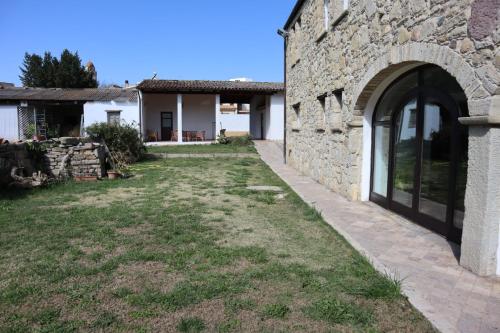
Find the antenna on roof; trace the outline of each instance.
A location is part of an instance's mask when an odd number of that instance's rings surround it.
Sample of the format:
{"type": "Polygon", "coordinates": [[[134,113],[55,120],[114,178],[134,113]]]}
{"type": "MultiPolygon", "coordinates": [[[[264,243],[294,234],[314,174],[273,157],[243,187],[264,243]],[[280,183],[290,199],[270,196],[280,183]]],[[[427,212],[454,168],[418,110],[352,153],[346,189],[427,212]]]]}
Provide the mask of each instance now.
{"type": "Polygon", "coordinates": [[[153,77],[150,79],[153,80],[157,77],[157,73],[155,72],[153,72],[153,77]]]}

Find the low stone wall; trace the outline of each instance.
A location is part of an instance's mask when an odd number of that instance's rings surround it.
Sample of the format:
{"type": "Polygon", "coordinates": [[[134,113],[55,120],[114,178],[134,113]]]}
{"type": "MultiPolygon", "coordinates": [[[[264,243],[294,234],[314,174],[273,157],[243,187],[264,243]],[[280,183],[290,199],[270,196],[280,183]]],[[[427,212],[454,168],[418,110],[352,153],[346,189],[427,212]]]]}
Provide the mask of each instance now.
{"type": "Polygon", "coordinates": [[[97,143],[87,143],[83,144],[79,143],[77,145],[59,144],[52,147],[48,147],[45,156],[44,165],[50,176],[58,178],[91,177],[103,178],[106,174],[105,161],[105,147],[97,143]]]}
{"type": "Polygon", "coordinates": [[[13,167],[23,168],[23,170],[26,175],[30,175],[34,172],[34,168],[33,161],[27,149],[25,143],[21,143],[17,144],[0,144],[0,186],[8,184],[13,180],[10,175],[13,167]]]}
{"type": "Polygon", "coordinates": [[[98,143],[86,142],[77,138],[62,138],[60,139],[36,144],[44,150],[37,154],[30,150],[30,143],[0,144],[0,186],[6,186],[13,182],[11,174],[13,168],[18,168],[17,173],[18,176],[29,177],[40,171],[53,179],[69,179],[83,177],[92,177],[101,178],[106,176],[106,150],[105,146],[98,143]]]}

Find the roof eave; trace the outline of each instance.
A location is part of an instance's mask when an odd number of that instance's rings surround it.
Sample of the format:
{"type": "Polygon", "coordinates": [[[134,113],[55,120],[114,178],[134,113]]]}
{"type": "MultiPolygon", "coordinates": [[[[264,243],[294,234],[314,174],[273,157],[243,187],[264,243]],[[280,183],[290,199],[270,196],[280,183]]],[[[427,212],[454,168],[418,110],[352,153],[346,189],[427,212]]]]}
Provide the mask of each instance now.
{"type": "Polygon", "coordinates": [[[283,28],[284,30],[288,31],[288,30],[292,24],[293,23],[294,23],[297,17],[301,11],[303,6],[306,1],[307,0],[298,0],[293,9],[283,28]]]}

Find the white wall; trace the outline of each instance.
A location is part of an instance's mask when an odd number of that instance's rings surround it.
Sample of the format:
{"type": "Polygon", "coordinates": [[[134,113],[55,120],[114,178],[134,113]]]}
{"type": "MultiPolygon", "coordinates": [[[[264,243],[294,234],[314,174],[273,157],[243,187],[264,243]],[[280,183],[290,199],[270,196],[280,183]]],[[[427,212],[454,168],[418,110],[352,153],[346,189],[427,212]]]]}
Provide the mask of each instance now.
{"type": "Polygon", "coordinates": [[[107,111],[121,111],[121,120],[129,124],[134,123],[139,124],[139,107],[138,102],[132,102],[100,101],[98,102],[88,102],[84,104],[84,125],[85,127],[93,124],[97,122],[107,122],[107,111]]]}
{"type": "Polygon", "coordinates": [[[215,133],[215,95],[185,95],[183,97],[183,130],[188,131],[205,131],[205,138],[208,140],[214,140],[216,136],[215,133]]]}
{"type": "Polygon", "coordinates": [[[265,108],[267,108],[267,102],[265,96],[254,96],[251,101],[250,106],[250,135],[255,139],[262,139],[261,126],[261,113],[265,112],[265,108]],[[260,108],[264,105],[264,109],[260,108]]]}
{"type": "Polygon", "coordinates": [[[265,130],[266,130],[265,136],[266,140],[284,140],[284,95],[280,94],[270,96],[269,101],[269,106],[270,107],[266,108],[266,112],[269,112],[266,118],[265,130]]]}
{"type": "Polygon", "coordinates": [[[284,94],[275,94],[277,95],[265,96],[255,96],[252,100],[250,108],[250,132],[253,138],[257,139],[276,140],[283,140],[284,136],[284,94]],[[261,126],[261,114],[264,114],[264,124],[261,126]],[[261,127],[264,129],[264,133],[261,133],[261,127]]]}
{"type": "Polygon", "coordinates": [[[0,138],[6,139],[10,141],[14,141],[19,139],[18,126],[18,120],[17,105],[0,105],[0,138]]]}
{"type": "Polygon", "coordinates": [[[219,119],[222,124],[222,128],[229,132],[233,131],[234,132],[249,132],[250,128],[250,114],[221,114],[219,119]]]}

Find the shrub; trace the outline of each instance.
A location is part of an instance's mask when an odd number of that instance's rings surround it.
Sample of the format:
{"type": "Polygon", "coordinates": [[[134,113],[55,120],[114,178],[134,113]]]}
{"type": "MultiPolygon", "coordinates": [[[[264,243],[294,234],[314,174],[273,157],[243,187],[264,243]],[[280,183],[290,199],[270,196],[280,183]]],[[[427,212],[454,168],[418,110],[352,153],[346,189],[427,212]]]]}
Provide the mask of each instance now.
{"type": "Polygon", "coordinates": [[[135,162],[143,157],[146,150],[142,139],[135,125],[126,123],[118,124],[111,124],[104,123],[96,123],[86,128],[87,135],[93,140],[99,142],[103,141],[108,147],[111,153],[119,153],[125,157],[129,163],[135,162]]]}
{"type": "Polygon", "coordinates": [[[226,144],[234,146],[251,146],[254,144],[250,135],[247,135],[239,137],[230,137],[226,136],[225,131],[226,130],[221,130],[220,134],[217,138],[217,143],[222,144],[226,144]]]}
{"type": "Polygon", "coordinates": [[[236,137],[230,137],[229,140],[231,145],[238,146],[250,146],[254,144],[250,135],[244,135],[246,136],[236,137]]]}

